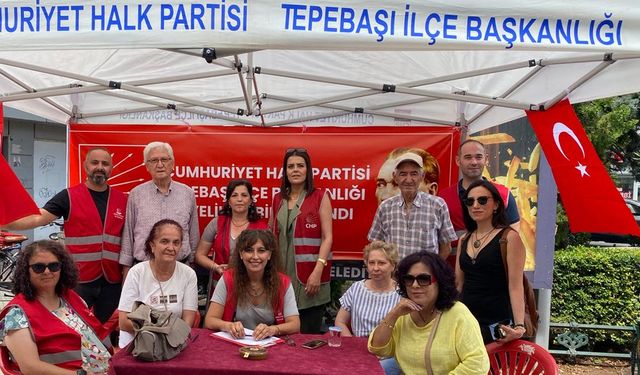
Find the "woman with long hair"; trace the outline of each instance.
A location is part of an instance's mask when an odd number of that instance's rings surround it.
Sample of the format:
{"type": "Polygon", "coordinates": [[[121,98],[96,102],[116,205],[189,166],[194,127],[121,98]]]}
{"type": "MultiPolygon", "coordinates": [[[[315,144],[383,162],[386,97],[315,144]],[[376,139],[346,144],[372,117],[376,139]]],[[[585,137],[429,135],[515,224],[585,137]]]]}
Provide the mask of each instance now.
{"type": "Polygon", "coordinates": [[[525,332],[524,319],[524,303],[523,272],[525,260],[525,249],[518,233],[509,226],[506,218],[504,201],[495,186],[490,181],[480,180],[470,184],[462,199],[467,209],[462,211],[467,233],[459,239],[460,249],[456,264],[456,282],[458,290],[461,291],[461,301],[467,305],[480,324],[484,342],[488,343],[495,340],[503,343],[521,338],[525,332]],[[501,243],[506,239],[506,259],[502,258],[501,243]],[[508,269],[508,276],[505,271],[505,261],[508,269]]]}
{"type": "Polygon", "coordinates": [[[214,286],[212,280],[218,280],[227,267],[231,252],[235,247],[236,241],[241,232],[246,229],[267,229],[267,223],[258,212],[253,197],[253,188],[250,181],[243,179],[234,179],[229,182],[226,188],[225,200],[224,205],[215,218],[210,221],[204,230],[196,249],[195,260],[198,265],[210,271],[209,291],[208,296],[210,296],[214,286]]]}
{"type": "Polygon", "coordinates": [[[205,319],[204,328],[226,331],[236,338],[244,337],[244,328],[253,329],[253,338],[260,340],[269,336],[290,334],[299,332],[300,322],[290,279],[284,274],[279,272],[279,255],[274,236],[269,230],[248,230],[242,232],[238,238],[235,250],[232,254],[230,266],[216,286],[205,319]]]}
{"type": "Polygon", "coordinates": [[[150,260],[141,262],[133,266],[129,271],[123,287],[118,309],[119,313],[120,339],[119,346],[123,347],[133,340],[133,323],[128,319],[127,314],[133,310],[133,306],[136,301],[142,302],[156,309],[170,311],[183,319],[188,325],[192,327],[198,313],[197,282],[195,271],[190,267],[176,260],[182,245],[183,235],[182,226],[176,221],[169,219],[163,219],[154,224],[145,242],[145,252],[150,260]]]}
{"type": "Polygon", "coordinates": [[[306,149],[292,148],[284,153],[281,191],[273,199],[272,229],[276,237],[286,273],[291,279],[300,315],[302,333],[319,333],[322,325],[326,305],[330,300],[330,251],[332,244],[332,213],[330,200],[325,190],[314,187],[313,174],[310,157],[306,149]]]}
{"type": "Polygon", "coordinates": [[[102,374],[107,372],[110,355],[108,350],[111,346],[108,333],[79,296],[72,289],[78,285],[78,270],[71,256],[59,242],[47,240],[33,242],[21,252],[16,265],[13,290],[15,296],[0,313],[2,320],[0,331],[0,338],[6,346],[22,374],[102,374]]]}

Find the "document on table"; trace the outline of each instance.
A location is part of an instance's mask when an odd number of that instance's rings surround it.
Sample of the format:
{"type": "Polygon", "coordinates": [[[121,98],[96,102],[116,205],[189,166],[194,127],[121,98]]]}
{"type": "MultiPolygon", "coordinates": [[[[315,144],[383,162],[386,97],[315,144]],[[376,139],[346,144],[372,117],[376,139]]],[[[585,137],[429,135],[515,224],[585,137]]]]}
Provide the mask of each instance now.
{"type": "Polygon", "coordinates": [[[217,337],[222,339],[236,344],[242,346],[259,346],[266,347],[274,345],[278,343],[283,342],[283,340],[277,337],[273,336],[260,340],[255,340],[252,335],[254,330],[244,328],[245,334],[245,338],[236,338],[232,337],[230,333],[223,331],[215,332],[211,333],[211,336],[217,337]]]}

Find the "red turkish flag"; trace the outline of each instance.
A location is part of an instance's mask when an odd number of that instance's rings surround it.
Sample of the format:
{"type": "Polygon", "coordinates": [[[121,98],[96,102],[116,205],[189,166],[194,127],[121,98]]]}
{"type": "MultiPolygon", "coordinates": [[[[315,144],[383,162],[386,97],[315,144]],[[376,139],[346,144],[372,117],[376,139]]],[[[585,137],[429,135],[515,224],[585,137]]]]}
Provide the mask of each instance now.
{"type": "Polygon", "coordinates": [[[640,235],[640,230],[633,216],[599,158],[584,129],[568,100],[564,100],[545,111],[527,111],[527,115],[552,170],[569,222],[571,232],[612,233],[640,235]]]}
{"type": "MultiPolygon", "coordinates": [[[[0,155],[0,226],[32,214],[39,214],[39,210],[32,198],[24,188],[20,181],[8,164],[2,155],[0,155]]],[[[0,103],[0,125],[3,123],[2,110],[2,103],[0,103]]],[[[0,138],[2,128],[0,127],[0,138]]]]}

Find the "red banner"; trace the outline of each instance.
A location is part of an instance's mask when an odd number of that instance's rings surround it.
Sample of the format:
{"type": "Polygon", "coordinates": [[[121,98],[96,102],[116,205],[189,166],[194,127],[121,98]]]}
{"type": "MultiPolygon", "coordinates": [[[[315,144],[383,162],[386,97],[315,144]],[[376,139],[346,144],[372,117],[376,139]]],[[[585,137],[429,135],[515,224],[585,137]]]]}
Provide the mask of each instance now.
{"type": "MultiPolygon", "coordinates": [[[[81,163],[90,147],[106,146],[113,155],[114,168],[110,181],[111,186],[126,192],[150,177],[144,165],[142,152],[146,144],[152,141],[163,141],[172,144],[175,156],[174,179],[192,187],[195,191],[199,210],[201,231],[222,206],[227,183],[232,179],[245,178],[253,182],[257,208],[266,217],[271,216],[272,196],[279,191],[285,149],[295,147],[306,148],[310,154],[316,186],[328,189],[333,209],[334,259],[362,259],[362,249],[367,242],[366,236],[378,203],[376,193],[378,174],[389,154],[398,147],[420,148],[429,152],[438,160],[440,171],[438,181],[441,189],[457,181],[458,170],[453,159],[461,136],[456,128],[432,127],[410,128],[384,127],[346,128],[329,127],[317,128],[273,128],[201,126],[89,125],[71,125],[69,144],[70,185],[85,179],[81,163]]],[[[391,176],[380,176],[382,180],[389,180],[391,176]]]]}
{"type": "Polygon", "coordinates": [[[563,100],[545,112],[535,111],[528,111],[527,115],[548,161],[555,179],[561,199],[569,220],[570,227],[573,232],[614,233],[640,235],[640,229],[602,163],[568,100],[563,100]]]}

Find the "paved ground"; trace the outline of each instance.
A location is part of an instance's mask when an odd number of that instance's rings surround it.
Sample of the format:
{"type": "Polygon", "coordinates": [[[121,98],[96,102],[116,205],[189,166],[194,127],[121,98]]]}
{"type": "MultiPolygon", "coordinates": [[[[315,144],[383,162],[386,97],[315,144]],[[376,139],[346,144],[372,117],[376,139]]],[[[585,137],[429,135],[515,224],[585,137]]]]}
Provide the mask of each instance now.
{"type": "MultiPolygon", "coordinates": [[[[583,359],[578,360],[578,364],[563,363],[559,361],[559,373],[562,375],[630,375],[631,371],[630,366],[628,361],[616,361],[598,358],[593,360],[583,358],[583,359]]],[[[638,373],[637,368],[635,373],[638,373]]]]}

